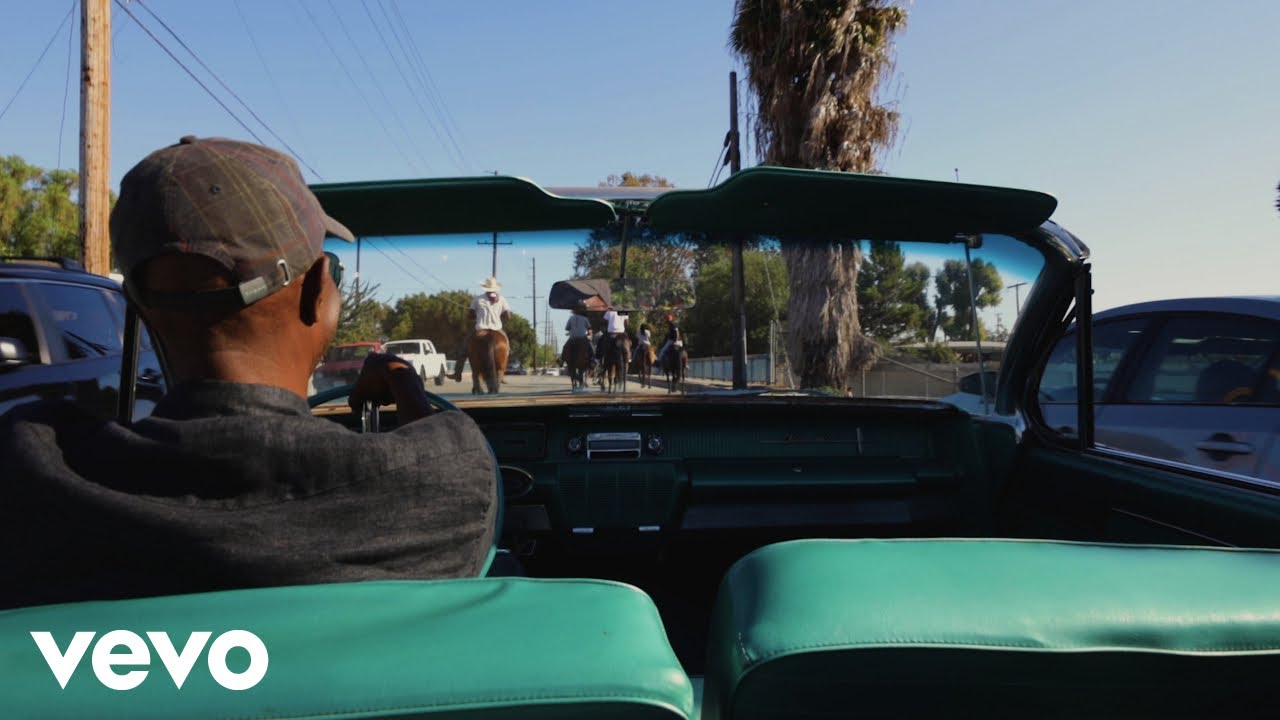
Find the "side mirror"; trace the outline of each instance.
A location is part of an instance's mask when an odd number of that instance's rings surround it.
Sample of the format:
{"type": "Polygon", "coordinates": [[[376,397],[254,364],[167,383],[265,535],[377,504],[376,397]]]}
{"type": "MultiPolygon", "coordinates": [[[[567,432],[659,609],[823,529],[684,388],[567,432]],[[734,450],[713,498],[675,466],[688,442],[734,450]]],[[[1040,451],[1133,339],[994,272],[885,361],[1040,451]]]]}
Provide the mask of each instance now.
{"type": "Polygon", "coordinates": [[[25,344],[19,339],[7,337],[0,337],[0,368],[5,369],[30,364],[33,360],[32,356],[25,344]]]}

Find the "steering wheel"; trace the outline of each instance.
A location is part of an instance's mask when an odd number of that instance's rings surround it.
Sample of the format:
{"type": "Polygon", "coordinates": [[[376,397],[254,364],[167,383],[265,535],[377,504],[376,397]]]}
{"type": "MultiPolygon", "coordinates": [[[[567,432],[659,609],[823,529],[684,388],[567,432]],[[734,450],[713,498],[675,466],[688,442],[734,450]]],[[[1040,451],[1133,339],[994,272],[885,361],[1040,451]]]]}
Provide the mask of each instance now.
{"type": "MultiPolygon", "coordinates": [[[[349,396],[354,388],[353,384],[339,386],[319,392],[307,398],[309,407],[313,408],[340,398],[349,396]]],[[[424,390],[431,403],[438,408],[444,410],[459,410],[459,408],[443,397],[428,391],[424,390]]]]}
{"type": "MultiPolygon", "coordinates": [[[[496,470],[496,512],[494,541],[481,572],[481,577],[487,575],[499,549],[498,544],[504,528],[505,512],[505,486],[501,469],[491,445],[486,440],[486,445],[493,460],[496,470]]],[[[353,383],[328,389],[307,398],[309,407],[313,408],[336,399],[349,396],[354,388],[353,383]]],[[[459,408],[443,397],[425,390],[424,391],[431,403],[442,410],[452,410],[459,411],[459,408]]],[[[373,431],[377,432],[376,407],[370,403],[366,405],[366,410],[372,408],[374,423],[373,431]]]]}

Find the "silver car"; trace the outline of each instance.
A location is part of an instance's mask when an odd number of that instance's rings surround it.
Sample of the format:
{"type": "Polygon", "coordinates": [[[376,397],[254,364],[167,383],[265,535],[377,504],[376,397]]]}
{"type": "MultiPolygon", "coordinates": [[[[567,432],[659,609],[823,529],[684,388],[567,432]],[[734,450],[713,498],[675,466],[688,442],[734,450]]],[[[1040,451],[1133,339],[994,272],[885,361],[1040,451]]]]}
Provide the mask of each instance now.
{"type": "MultiPolygon", "coordinates": [[[[1280,297],[1169,299],[1120,307],[1094,314],[1094,352],[1093,365],[1096,443],[1142,456],[1280,483],[1280,297]]],[[[1077,415],[1076,348],[1073,331],[1056,346],[1047,363],[1039,385],[1039,403],[1046,425],[1064,433],[1074,433],[1077,415]]]]}

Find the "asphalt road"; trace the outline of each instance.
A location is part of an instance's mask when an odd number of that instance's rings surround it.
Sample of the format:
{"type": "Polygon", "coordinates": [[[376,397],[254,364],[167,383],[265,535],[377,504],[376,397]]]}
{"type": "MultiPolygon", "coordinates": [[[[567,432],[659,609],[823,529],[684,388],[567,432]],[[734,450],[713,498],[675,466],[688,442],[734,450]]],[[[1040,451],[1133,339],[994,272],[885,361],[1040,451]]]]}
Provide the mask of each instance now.
{"type": "MultiPolygon", "coordinates": [[[[557,394],[572,394],[570,376],[508,375],[504,380],[501,390],[501,394],[524,395],[557,394]]],[[[446,379],[443,386],[436,386],[434,382],[428,382],[427,389],[432,392],[447,397],[470,397],[472,383],[469,373],[464,373],[462,383],[446,379]]],[[[647,394],[664,395],[668,393],[666,383],[659,374],[653,378],[653,387],[646,388],[641,386],[637,376],[628,375],[626,392],[630,394],[647,394]]],[[[688,382],[688,391],[693,391],[711,386],[729,385],[703,380],[688,382]]],[[[591,385],[585,390],[578,392],[585,394],[598,394],[602,392],[598,385],[591,385]]]]}

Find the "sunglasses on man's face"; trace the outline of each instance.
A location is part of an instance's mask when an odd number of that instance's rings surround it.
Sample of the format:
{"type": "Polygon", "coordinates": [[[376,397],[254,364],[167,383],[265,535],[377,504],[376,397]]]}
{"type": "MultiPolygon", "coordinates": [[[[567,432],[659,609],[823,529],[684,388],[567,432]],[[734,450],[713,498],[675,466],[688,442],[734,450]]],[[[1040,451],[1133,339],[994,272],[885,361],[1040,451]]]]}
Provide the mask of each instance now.
{"type": "Polygon", "coordinates": [[[324,251],[324,256],[328,258],[329,264],[329,270],[335,286],[341,290],[344,269],[337,255],[334,252],[324,251]]]}

